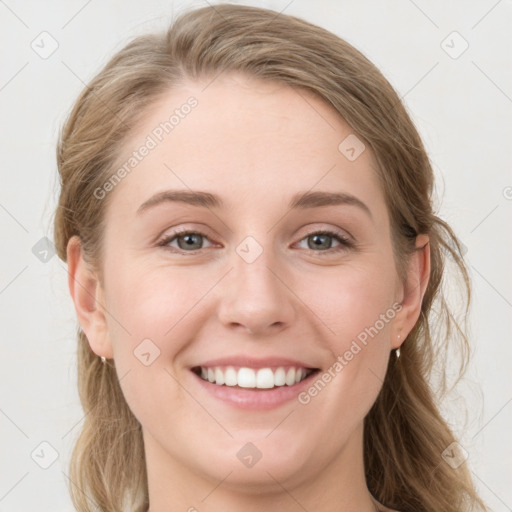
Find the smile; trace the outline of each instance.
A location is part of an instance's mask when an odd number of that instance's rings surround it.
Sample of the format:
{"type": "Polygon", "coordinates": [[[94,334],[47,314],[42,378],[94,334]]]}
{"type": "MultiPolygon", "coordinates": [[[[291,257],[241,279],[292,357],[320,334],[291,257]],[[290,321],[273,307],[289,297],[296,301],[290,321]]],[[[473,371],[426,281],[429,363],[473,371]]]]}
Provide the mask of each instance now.
{"type": "Polygon", "coordinates": [[[256,369],[248,367],[219,366],[209,367],[198,366],[192,369],[201,379],[220,386],[226,386],[250,389],[271,389],[275,387],[292,386],[299,383],[313,373],[315,369],[296,367],[260,368],[256,369]]]}

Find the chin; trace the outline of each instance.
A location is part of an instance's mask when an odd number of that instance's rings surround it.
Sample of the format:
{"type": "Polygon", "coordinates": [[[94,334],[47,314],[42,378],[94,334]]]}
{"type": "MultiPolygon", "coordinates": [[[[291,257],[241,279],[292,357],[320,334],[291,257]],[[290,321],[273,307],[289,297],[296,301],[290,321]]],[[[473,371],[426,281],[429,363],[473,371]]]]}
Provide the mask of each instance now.
{"type": "MultiPolygon", "coordinates": [[[[215,446],[208,460],[202,460],[202,464],[208,473],[216,472],[212,475],[217,482],[226,479],[222,486],[235,490],[251,492],[274,491],[281,488],[276,481],[282,485],[286,482],[298,482],[307,478],[307,474],[319,464],[311,460],[311,443],[300,443],[295,436],[289,434],[278,436],[275,431],[267,438],[269,431],[259,431],[252,437],[253,441],[234,441],[228,442],[228,447],[215,446]]],[[[243,439],[252,439],[249,435],[243,439]]]]}

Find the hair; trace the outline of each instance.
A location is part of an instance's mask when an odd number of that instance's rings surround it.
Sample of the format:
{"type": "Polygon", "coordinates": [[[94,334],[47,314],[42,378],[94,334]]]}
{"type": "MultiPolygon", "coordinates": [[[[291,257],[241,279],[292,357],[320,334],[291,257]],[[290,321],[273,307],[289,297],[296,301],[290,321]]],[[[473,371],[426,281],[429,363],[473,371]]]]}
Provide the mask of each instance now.
{"type": "MultiPolygon", "coordinates": [[[[111,177],[127,138],[149,107],[184,81],[212,79],[222,73],[240,73],[253,78],[282,82],[299,91],[309,91],[332,106],[374,153],[378,163],[377,173],[389,213],[392,244],[398,275],[403,278],[418,234],[429,235],[431,271],[421,307],[420,317],[402,345],[400,359],[390,357],[383,387],[364,421],[364,459],[367,489],[382,504],[402,512],[457,512],[486,509],[476,490],[466,463],[453,470],[442,458],[442,453],[456,439],[437,405],[447,388],[447,372],[444,365],[446,350],[455,348],[459,360],[457,382],[461,378],[469,361],[470,345],[464,330],[452,315],[442,285],[448,262],[453,263],[461,280],[466,314],[471,300],[470,282],[458,238],[448,224],[435,214],[432,201],[434,174],[422,141],[399,96],[374,64],[349,43],[327,30],[296,17],[261,8],[240,5],[220,4],[181,13],[167,31],[136,37],[111,58],[80,94],[61,130],[57,148],[57,160],[61,189],[54,222],[54,237],[59,257],[65,262],[67,243],[73,235],[80,238],[84,258],[98,273],[100,282],[105,212],[112,194],[99,202],[93,192],[111,177]],[[438,378],[438,389],[433,387],[432,378],[438,378]]],[[[145,511],[149,504],[147,476],[141,427],[123,396],[113,360],[104,365],[91,349],[83,331],[78,326],[78,390],[85,417],[70,460],[70,494],[77,511],[145,511]]]]}

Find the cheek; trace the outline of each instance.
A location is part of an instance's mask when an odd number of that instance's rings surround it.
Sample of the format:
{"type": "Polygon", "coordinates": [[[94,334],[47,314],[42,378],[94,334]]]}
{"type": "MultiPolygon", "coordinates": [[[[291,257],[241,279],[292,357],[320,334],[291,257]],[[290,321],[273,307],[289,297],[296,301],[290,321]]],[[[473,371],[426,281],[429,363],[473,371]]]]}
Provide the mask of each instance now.
{"type": "Polygon", "coordinates": [[[336,425],[337,431],[344,435],[353,431],[362,421],[375,402],[384,380],[389,358],[389,331],[397,311],[393,308],[393,294],[384,274],[365,272],[342,276],[337,280],[332,280],[330,292],[322,295],[325,306],[323,310],[320,309],[322,302],[317,294],[310,300],[314,301],[311,307],[330,329],[323,339],[331,354],[332,360],[328,367],[314,379],[308,389],[299,397],[299,401],[306,409],[309,416],[319,419],[319,424],[336,425]]]}
{"type": "MultiPolygon", "coordinates": [[[[127,331],[131,333],[130,337],[135,344],[140,337],[154,337],[158,344],[171,335],[173,330],[179,323],[200,301],[202,297],[207,291],[206,283],[192,281],[189,274],[177,270],[173,272],[162,268],[152,268],[142,261],[138,264],[122,265],[114,268],[107,287],[108,291],[106,298],[107,306],[113,315],[125,328],[125,336],[127,331]]],[[[117,329],[116,325],[114,320],[113,327],[117,329]]]]}
{"type": "Polygon", "coordinates": [[[329,411],[330,419],[348,432],[364,417],[373,404],[381,388],[386,372],[389,356],[389,331],[397,312],[393,305],[393,278],[392,263],[387,264],[380,259],[380,265],[369,265],[364,268],[346,267],[334,274],[329,281],[324,283],[317,281],[317,292],[310,295],[308,305],[322,319],[322,323],[329,328],[329,334],[324,338],[332,355],[332,364],[314,380],[300,402],[312,407],[314,417],[321,417],[324,411],[329,411]]]}
{"type": "Polygon", "coordinates": [[[305,303],[310,310],[314,312],[324,326],[326,334],[326,340],[330,340],[332,351],[338,354],[348,349],[352,340],[357,338],[364,339],[365,330],[377,324],[378,334],[386,332],[394,315],[393,305],[393,274],[390,266],[381,261],[381,265],[347,265],[329,273],[318,273],[313,277],[307,279],[301,278],[301,296],[307,297],[305,303]],[[383,324],[382,315],[387,315],[383,324]]]}
{"type": "Polygon", "coordinates": [[[171,272],[141,264],[137,269],[133,264],[124,266],[120,264],[112,269],[108,286],[108,294],[105,298],[109,310],[108,321],[109,334],[113,346],[116,369],[124,397],[131,410],[141,424],[151,426],[156,422],[168,425],[177,420],[183,411],[187,411],[187,404],[173,376],[175,371],[169,364],[186,345],[193,329],[189,315],[206,291],[200,286],[195,287],[179,272],[171,272]],[[172,404],[172,410],[165,408],[164,404],[172,404]]]}
{"type": "Polygon", "coordinates": [[[369,410],[378,393],[385,376],[389,355],[389,334],[397,310],[393,307],[394,296],[393,291],[394,275],[391,261],[387,264],[381,259],[379,264],[361,266],[347,266],[334,272],[329,279],[315,280],[315,288],[311,281],[309,288],[316,291],[309,294],[307,305],[321,321],[324,342],[331,353],[332,361],[330,368],[330,375],[324,378],[329,381],[325,387],[331,389],[332,393],[323,393],[324,385],[320,382],[312,392],[324,394],[325,401],[333,400],[332,407],[333,415],[349,410],[356,411],[363,415],[369,410]]]}

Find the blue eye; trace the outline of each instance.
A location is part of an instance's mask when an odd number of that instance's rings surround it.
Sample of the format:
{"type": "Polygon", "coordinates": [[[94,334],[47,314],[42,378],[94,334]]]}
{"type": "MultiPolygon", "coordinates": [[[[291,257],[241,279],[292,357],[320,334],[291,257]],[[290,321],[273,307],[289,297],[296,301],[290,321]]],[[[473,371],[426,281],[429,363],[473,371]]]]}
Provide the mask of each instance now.
{"type": "MultiPolygon", "coordinates": [[[[313,232],[305,237],[301,241],[308,240],[308,244],[308,249],[321,255],[335,253],[343,250],[347,250],[356,247],[353,242],[343,235],[334,231],[324,230],[313,232]],[[340,244],[332,248],[332,241],[329,239],[334,239],[340,244]],[[310,239],[313,243],[309,243],[310,239]]],[[[196,231],[185,231],[173,232],[160,241],[158,245],[175,252],[183,254],[188,253],[193,254],[203,249],[201,241],[210,239],[204,234],[196,231]],[[175,241],[178,243],[178,247],[169,245],[175,241]]]]}
{"type": "Polygon", "coordinates": [[[302,240],[312,240],[312,244],[308,242],[308,248],[315,252],[326,253],[330,254],[345,249],[353,248],[354,244],[346,237],[336,232],[327,230],[321,230],[310,234],[302,240]],[[334,239],[339,242],[339,246],[332,248],[332,242],[328,239],[334,239]],[[318,251],[317,248],[326,248],[326,251],[318,251]]]}
{"type": "Polygon", "coordinates": [[[201,233],[193,231],[184,231],[182,232],[176,232],[163,239],[158,245],[166,247],[170,247],[169,244],[175,240],[178,242],[178,247],[174,248],[185,252],[189,252],[196,251],[202,249],[202,247],[197,247],[197,245],[201,245],[201,240],[205,239],[208,240],[207,236],[201,233]]]}

